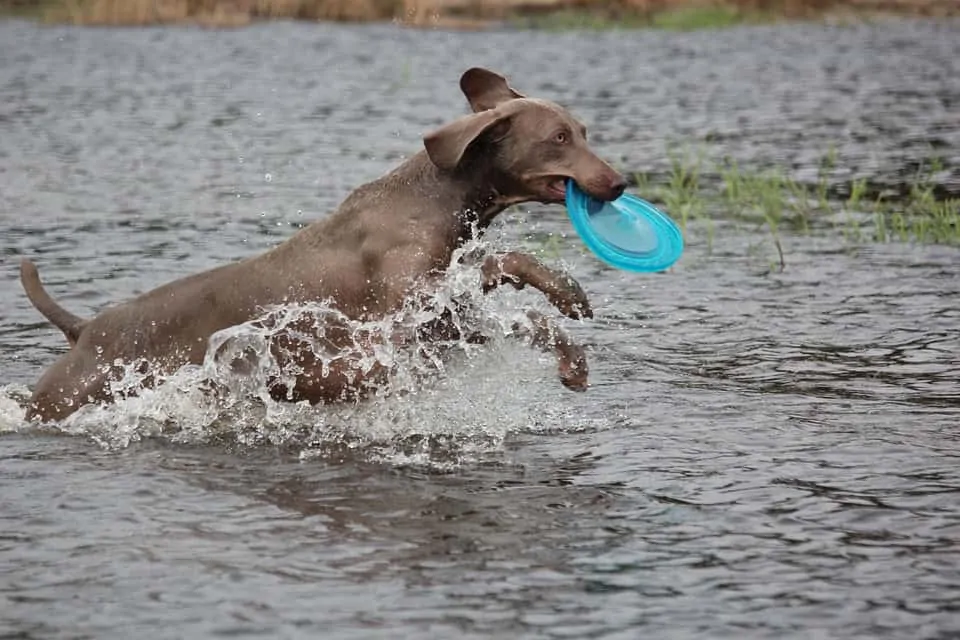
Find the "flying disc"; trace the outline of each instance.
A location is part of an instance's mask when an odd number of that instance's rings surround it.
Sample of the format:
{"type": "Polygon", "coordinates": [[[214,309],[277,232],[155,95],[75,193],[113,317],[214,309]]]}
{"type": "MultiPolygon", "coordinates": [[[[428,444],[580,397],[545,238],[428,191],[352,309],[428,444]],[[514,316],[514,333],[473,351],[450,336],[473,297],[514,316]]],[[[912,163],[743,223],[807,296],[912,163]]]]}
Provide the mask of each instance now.
{"type": "Polygon", "coordinates": [[[583,192],[573,180],[568,180],[566,188],[566,206],[575,230],[589,249],[600,259],[615,268],[636,272],[657,272],[666,270],[679,259],[683,251],[683,238],[679,227],[665,214],[648,202],[636,196],[626,193],[610,203],[598,200],[583,192]]]}

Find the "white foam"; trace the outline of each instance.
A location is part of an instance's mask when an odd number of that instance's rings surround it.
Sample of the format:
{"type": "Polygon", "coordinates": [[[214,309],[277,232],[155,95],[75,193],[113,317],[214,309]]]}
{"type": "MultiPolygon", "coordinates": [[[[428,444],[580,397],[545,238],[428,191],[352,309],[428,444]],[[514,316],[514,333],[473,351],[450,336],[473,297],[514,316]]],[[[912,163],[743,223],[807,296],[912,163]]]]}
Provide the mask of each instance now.
{"type": "MultiPolygon", "coordinates": [[[[207,443],[225,439],[245,445],[273,444],[297,448],[305,459],[337,449],[363,450],[369,457],[394,463],[450,467],[500,448],[510,430],[541,429],[544,421],[564,421],[566,417],[548,409],[552,399],[565,392],[557,379],[554,358],[510,337],[513,322],[526,322],[524,310],[530,306],[545,308],[541,294],[524,295],[519,307],[517,297],[481,294],[479,264],[457,265],[457,255],[446,278],[428,298],[408,305],[391,317],[371,322],[351,321],[326,302],[269,309],[267,319],[232,327],[212,336],[203,365],[187,365],[149,389],[141,386],[148,369],[135,363],[125,364],[121,380],[113,385],[114,403],[84,406],[59,425],[64,432],[89,437],[108,448],[120,448],[145,438],[161,438],[180,443],[207,443]],[[391,369],[389,377],[366,400],[321,406],[272,401],[266,384],[271,377],[290,378],[296,371],[281,370],[268,348],[272,337],[303,318],[319,318],[320,338],[326,322],[332,319],[349,326],[354,343],[335,351],[315,340],[312,350],[329,366],[342,357],[357,360],[365,370],[380,364],[391,369]],[[447,312],[462,329],[481,330],[489,341],[481,346],[463,341],[443,345],[417,338],[411,328],[447,312]],[[230,365],[243,354],[247,368],[239,374],[230,365]],[[467,313],[460,317],[456,300],[466,302],[467,313]]],[[[26,389],[0,393],[0,431],[23,428],[23,411],[15,395],[26,398],[26,389]]],[[[476,247],[466,246],[460,255],[476,247]]]]}
{"type": "Polygon", "coordinates": [[[12,384],[0,386],[0,433],[17,432],[26,427],[24,403],[30,396],[30,391],[25,386],[12,384]]]}

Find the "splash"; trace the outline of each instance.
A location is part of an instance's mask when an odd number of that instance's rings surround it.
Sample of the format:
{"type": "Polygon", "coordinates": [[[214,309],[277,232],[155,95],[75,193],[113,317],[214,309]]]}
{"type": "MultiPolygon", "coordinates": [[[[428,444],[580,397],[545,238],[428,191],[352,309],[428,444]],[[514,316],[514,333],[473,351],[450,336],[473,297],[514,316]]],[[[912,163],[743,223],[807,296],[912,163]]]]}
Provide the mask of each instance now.
{"type": "MultiPolygon", "coordinates": [[[[517,305],[517,295],[482,295],[477,241],[458,250],[445,277],[389,317],[365,322],[345,317],[330,301],[272,307],[257,319],[213,334],[202,365],[186,365],[168,377],[155,374],[146,362],[126,363],[112,388],[113,404],[84,406],[58,426],[64,433],[87,436],[106,448],[121,448],[148,437],[186,444],[233,443],[243,446],[276,445],[297,451],[302,458],[356,456],[395,463],[447,468],[501,449],[510,431],[542,428],[544,419],[555,422],[565,418],[546,406],[563,394],[552,355],[540,353],[514,337],[514,326],[528,322],[525,312],[530,306],[551,312],[537,293],[523,295],[522,306],[517,305]],[[359,392],[339,402],[322,405],[275,401],[270,392],[272,383],[291,388],[300,369],[295,359],[278,359],[273,345],[278,336],[296,336],[296,349],[308,348],[325,374],[348,369],[359,372],[350,389],[359,392]]],[[[10,409],[9,422],[23,420],[14,411],[10,409]]]]}
{"type": "Polygon", "coordinates": [[[30,391],[25,386],[12,384],[0,387],[0,434],[5,433],[17,432],[26,426],[24,406],[30,396],[30,391]]]}

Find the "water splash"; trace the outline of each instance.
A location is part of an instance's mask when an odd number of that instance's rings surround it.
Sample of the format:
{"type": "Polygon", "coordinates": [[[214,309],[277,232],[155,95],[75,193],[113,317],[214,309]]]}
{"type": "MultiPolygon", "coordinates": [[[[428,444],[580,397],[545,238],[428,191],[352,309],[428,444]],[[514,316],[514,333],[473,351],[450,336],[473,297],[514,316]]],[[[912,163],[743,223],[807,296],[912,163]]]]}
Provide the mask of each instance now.
{"type": "Polygon", "coordinates": [[[30,396],[30,390],[21,385],[8,384],[0,387],[0,434],[4,433],[17,432],[26,426],[24,405],[30,396]]]}
{"type": "MultiPolygon", "coordinates": [[[[445,277],[389,317],[367,321],[351,320],[327,301],[270,308],[258,319],[213,334],[202,365],[186,365],[171,375],[159,376],[146,362],[118,363],[122,373],[112,385],[113,404],[84,406],[58,426],[65,433],[89,437],[107,448],[121,448],[148,437],[186,444],[233,443],[243,446],[274,445],[294,450],[303,458],[356,455],[397,464],[450,468],[500,449],[509,431],[542,429],[544,419],[555,424],[571,418],[548,407],[559,395],[568,394],[557,381],[554,356],[540,353],[513,337],[515,323],[528,323],[525,311],[531,307],[551,312],[539,294],[482,295],[479,261],[471,258],[490,245],[478,241],[459,249],[445,277]],[[274,401],[269,388],[278,383],[289,389],[300,369],[295,360],[278,358],[277,336],[295,336],[297,349],[308,347],[326,374],[346,369],[346,362],[362,374],[351,387],[363,397],[326,405],[274,401]],[[377,371],[374,385],[368,381],[369,373],[377,371]]],[[[0,416],[9,414],[11,424],[22,420],[22,414],[0,408],[0,416]]]]}

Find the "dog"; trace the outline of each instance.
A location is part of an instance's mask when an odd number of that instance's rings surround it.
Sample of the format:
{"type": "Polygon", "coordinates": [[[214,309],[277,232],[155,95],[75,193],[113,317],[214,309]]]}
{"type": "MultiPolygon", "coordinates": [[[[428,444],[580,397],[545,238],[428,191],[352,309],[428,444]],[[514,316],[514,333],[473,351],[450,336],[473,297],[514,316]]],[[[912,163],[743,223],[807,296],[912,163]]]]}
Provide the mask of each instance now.
{"type": "MultiPolygon", "coordinates": [[[[352,191],[333,214],[308,226],[265,253],[171,282],[84,320],[64,309],[45,291],[35,265],[26,258],[21,261],[21,283],[35,309],[65,334],[70,348],[39,378],[26,409],[27,420],[61,421],[84,405],[111,403],[110,386],[131,363],[141,363],[146,386],[154,376],[172,373],[188,363],[202,364],[213,333],[258,319],[265,308],[330,300],[345,319],[363,321],[384,318],[437,281],[449,267],[457,249],[482,232],[505,208],[522,202],[564,203],[566,180],[574,180],[589,196],[612,202],[625,191],[626,179],[589,149],[585,126],[558,103],[522,96],[498,73],[474,66],[463,73],[458,83],[473,112],[424,135],[423,149],[385,175],[352,191]]],[[[270,348],[280,367],[291,366],[297,375],[270,381],[270,395],[278,400],[326,403],[362,397],[364,388],[386,375],[382,365],[360,370],[357,362],[342,358],[332,367],[306,346],[317,325],[308,324],[275,335],[270,348]]],[[[538,288],[563,315],[575,319],[593,317],[591,306],[581,286],[569,275],[550,269],[529,254],[510,252],[482,257],[480,271],[484,293],[503,285],[538,288]]],[[[588,368],[583,349],[547,317],[530,310],[530,326],[524,334],[531,344],[556,353],[561,382],[573,390],[587,389],[588,368]]],[[[333,321],[323,327],[322,339],[334,349],[352,341],[346,324],[333,321]]]]}

